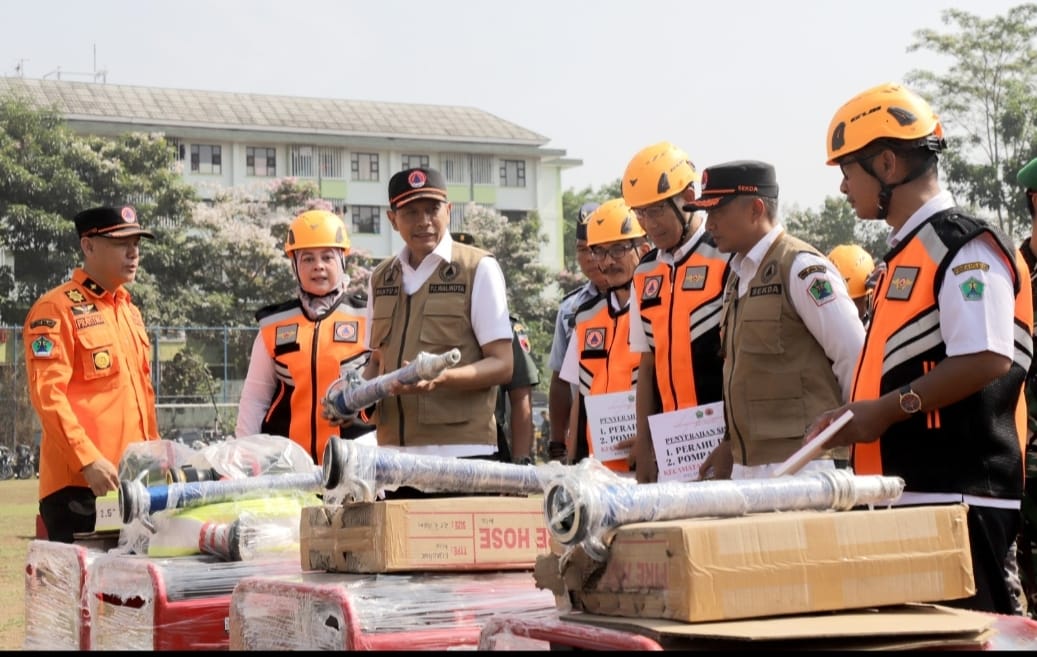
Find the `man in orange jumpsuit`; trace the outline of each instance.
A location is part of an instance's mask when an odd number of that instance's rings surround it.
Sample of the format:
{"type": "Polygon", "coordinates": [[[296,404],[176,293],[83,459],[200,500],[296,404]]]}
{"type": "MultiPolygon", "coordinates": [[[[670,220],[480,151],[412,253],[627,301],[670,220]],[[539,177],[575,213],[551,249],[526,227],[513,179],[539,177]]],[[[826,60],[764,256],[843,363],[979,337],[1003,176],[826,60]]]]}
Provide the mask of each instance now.
{"type": "Polygon", "coordinates": [[[31,308],[24,324],[23,337],[31,401],[42,425],[39,471],[39,510],[50,540],[71,543],[75,532],[93,532],[95,523],[95,498],[119,488],[118,464],[125,449],[132,443],[159,438],[151,371],[151,346],[142,316],[124,286],[134,281],[139,266],[141,237],[155,238],[139,225],[134,207],[97,207],[78,213],[74,219],[84,257],[83,266],[74,270],[70,280],[44,294],[31,308]]]}

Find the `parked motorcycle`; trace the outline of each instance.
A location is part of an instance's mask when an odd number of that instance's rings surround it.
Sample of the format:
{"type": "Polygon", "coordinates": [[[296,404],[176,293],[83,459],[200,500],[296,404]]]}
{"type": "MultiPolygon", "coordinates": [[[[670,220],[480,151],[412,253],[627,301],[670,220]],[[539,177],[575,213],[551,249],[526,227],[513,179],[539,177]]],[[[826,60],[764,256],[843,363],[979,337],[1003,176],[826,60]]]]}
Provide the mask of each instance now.
{"type": "Polygon", "coordinates": [[[0,480],[6,480],[11,479],[14,475],[14,464],[9,450],[6,446],[0,445],[0,480]]]}
{"type": "Polygon", "coordinates": [[[34,477],[36,473],[36,465],[33,451],[27,444],[18,444],[16,447],[16,459],[13,466],[14,474],[18,479],[29,479],[34,477]]]}

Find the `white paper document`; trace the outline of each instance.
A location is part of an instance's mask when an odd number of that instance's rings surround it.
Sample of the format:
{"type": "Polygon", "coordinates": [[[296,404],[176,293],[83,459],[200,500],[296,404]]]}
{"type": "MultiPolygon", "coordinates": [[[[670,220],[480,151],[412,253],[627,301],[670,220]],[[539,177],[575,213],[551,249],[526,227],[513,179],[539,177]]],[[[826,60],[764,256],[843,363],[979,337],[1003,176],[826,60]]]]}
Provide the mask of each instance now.
{"type": "Polygon", "coordinates": [[[636,420],[635,391],[626,391],[586,396],[584,400],[591,440],[591,447],[594,458],[601,461],[627,458],[630,452],[630,443],[636,434],[636,420]]]}
{"type": "Polygon", "coordinates": [[[658,481],[697,481],[701,465],[723,438],[726,428],[722,401],[654,415],[648,417],[658,468],[658,481]]]}

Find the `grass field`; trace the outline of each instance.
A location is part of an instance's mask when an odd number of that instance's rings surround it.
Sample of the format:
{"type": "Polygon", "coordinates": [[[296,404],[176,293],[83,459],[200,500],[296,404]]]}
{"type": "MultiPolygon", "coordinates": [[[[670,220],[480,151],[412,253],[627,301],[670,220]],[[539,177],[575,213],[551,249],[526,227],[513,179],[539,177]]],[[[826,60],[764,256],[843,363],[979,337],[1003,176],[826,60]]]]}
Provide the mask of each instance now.
{"type": "Polygon", "coordinates": [[[37,512],[37,480],[13,480],[0,481],[0,560],[0,650],[21,650],[24,640],[24,575],[29,542],[35,537],[35,519],[37,512]]]}

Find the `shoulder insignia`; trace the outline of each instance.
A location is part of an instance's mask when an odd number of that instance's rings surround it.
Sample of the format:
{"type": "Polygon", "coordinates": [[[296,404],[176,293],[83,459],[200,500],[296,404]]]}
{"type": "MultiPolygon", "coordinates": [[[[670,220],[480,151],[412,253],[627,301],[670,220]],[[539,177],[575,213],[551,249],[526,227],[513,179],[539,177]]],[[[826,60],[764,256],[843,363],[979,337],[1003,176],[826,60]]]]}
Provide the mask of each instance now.
{"type": "Polygon", "coordinates": [[[42,326],[49,328],[53,328],[58,324],[57,320],[48,318],[42,318],[31,321],[29,328],[36,328],[42,326]]]}
{"type": "Polygon", "coordinates": [[[83,294],[79,289],[74,288],[65,292],[65,296],[74,303],[82,303],[86,298],[83,294]]]}
{"type": "Polygon", "coordinates": [[[833,300],[835,296],[831,282],[826,278],[822,276],[818,276],[812,280],[808,288],[808,292],[811,298],[817,306],[823,305],[833,300]]]}
{"type": "Polygon", "coordinates": [[[811,265],[806,267],[797,273],[797,277],[801,279],[801,280],[805,280],[809,275],[817,273],[825,273],[828,269],[823,265],[811,265]]]}
{"type": "Polygon", "coordinates": [[[100,285],[91,279],[87,278],[83,283],[84,287],[92,293],[97,296],[101,296],[105,294],[106,290],[100,285]]]}
{"type": "Polygon", "coordinates": [[[35,358],[49,358],[53,356],[54,346],[54,342],[45,336],[40,336],[31,342],[31,349],[32,353],[35,358]]]}
{"type": "Polygon", "coordinates": [[[989,271],[989,264],[984,262],[977,261],[975,262],[964,263],[953,268],[952,271],[955,276],[970,271],[989,271]]]}
{"type": "Polygon", "coordinates": [[[973,277],[968,277],[970,278],[958,286],[961,291],[963,296],[966,301],[975,301],[982,300],[985,284],[973,277]]]}

